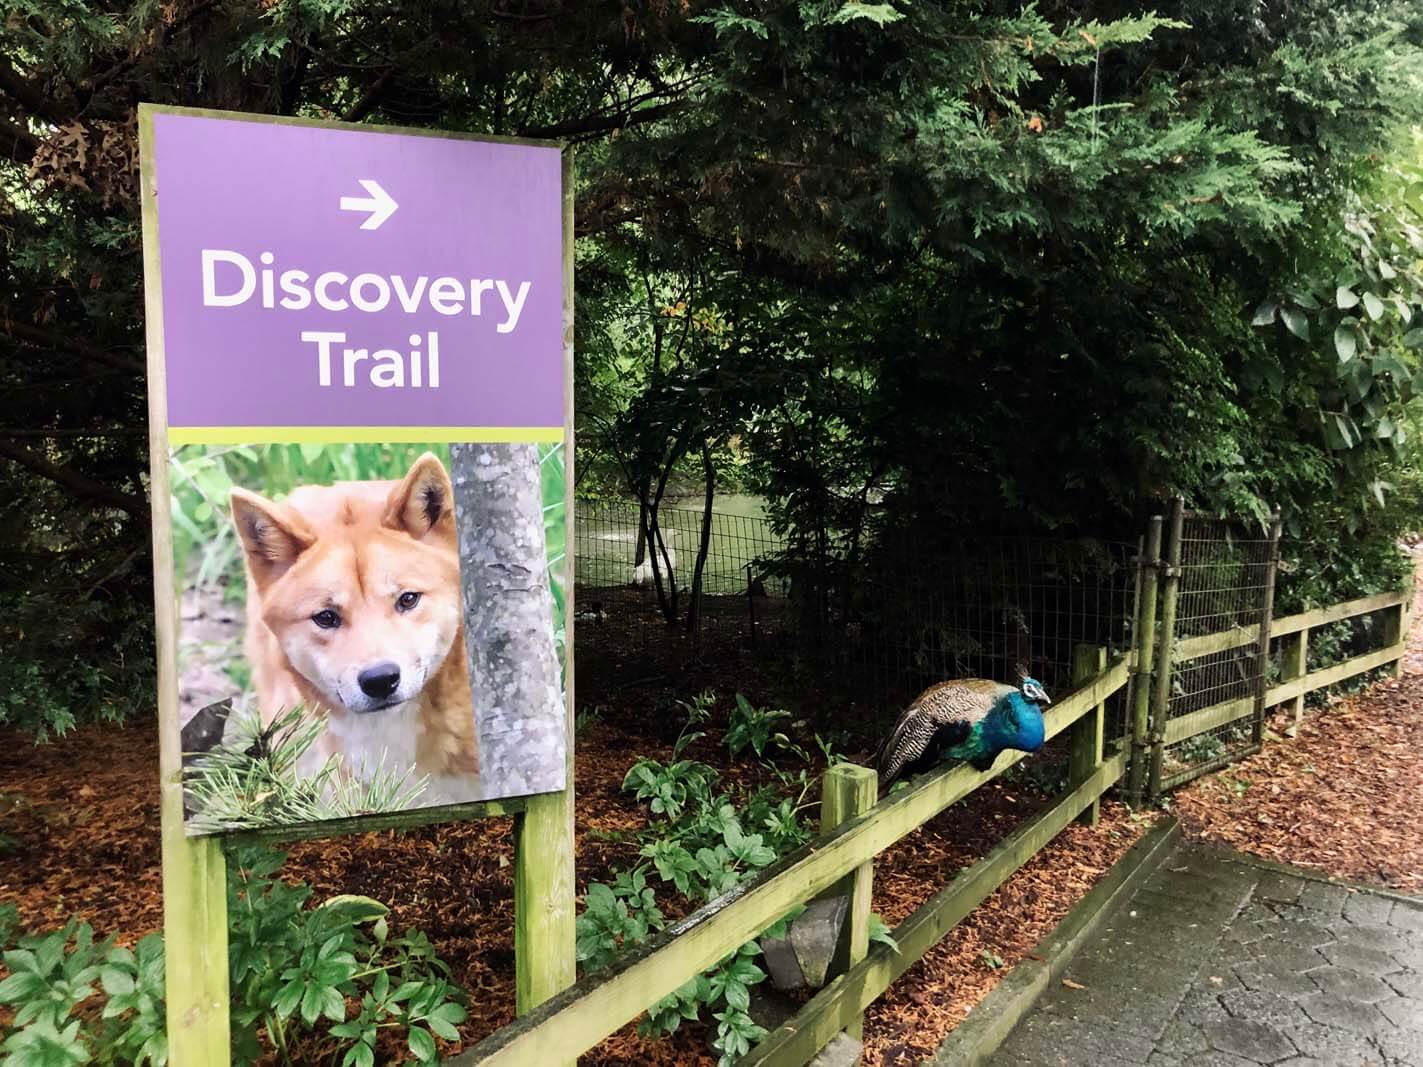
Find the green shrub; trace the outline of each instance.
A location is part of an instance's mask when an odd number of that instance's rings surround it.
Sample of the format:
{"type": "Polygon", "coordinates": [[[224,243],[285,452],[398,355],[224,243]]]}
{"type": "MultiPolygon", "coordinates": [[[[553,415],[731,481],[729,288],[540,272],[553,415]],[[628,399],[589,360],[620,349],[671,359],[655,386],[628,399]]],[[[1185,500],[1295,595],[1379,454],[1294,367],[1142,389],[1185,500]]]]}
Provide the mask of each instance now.
{"type": "Polygon", "coordinates": [[[24,936],[0,957],[11,974],[0,983],[0,1002],[14,1009],[13,1031],[1,1046],[3,1067],[65,1067],[70,1064],[124,1065],[161,1067],[168,1061],[164,1022],[164,965],[161,936],[149,934],[132,950],[116,946],[112,937],[96,944],[89,924],[71,920],[63,929],[42,935],[24,936]],[[75,1017],[77,1011],[97,996],[103,1003],[97,1017],[90,1011],[75,1017]]]}
{"type": "MultiPolygon", "coordinates": [[[[249,1067],[268,1054],[263,1040],[284,1066],[306,1061],[296,1043],[300,1035],[320,1035],[324,1045],[335,1041],[338,1067],[374,1067],[378,1032],[396,1029],[416,1063],[434,1063],[437,1057],[435,1038],[458,1039],[457,1024],[465,1019],[464,994],[451,983],[449,969],[419,930],[393,935],[385,905],[361,896],[338,896],[310,907],[311,887],[274,878],[285,857],[267,850],[245,849],[235,856],[229,880],[229,970],[233,1065],[249,1067]]],[[[114,945],[114,937],[96,943],[89,925],[72,919],[61,931],[22,936],[9,948],[15,924],[14,908],[0,909],[0,957],[9,973],[0,983],[0,1002],[15,1010],[14,1030],[0,1046],[0,1067],[68,1067],[80,1064],[120,1067],[163,1067],[168,1062],[162,934],[149,934],[131,950],[114,945]]]]}
{"type": "MultiPolygon", "coordinates": [[[[673,746],[673,761],[666,764],[645,757],[637,760],[624,779],[623,788],[648,803],[653,819],[640,835],[642,864],[616,874],[613,886],[595,882],[588,887],[577,923],[578,961],[585,974],[598,970],[666,925],[648,876],[650,870],[688,904],[710,903],[810,839],[813,830],[801,820],[821,779],[809,770],[810,754],[774,728],[788,712],[758,709],[738,693],[725,740],[733,755],[750,747],[774,781],[751,791],[720,792],[720,772],[706,764],[678,757],[705,732],[695,729],[708,721],[715,698],[704,692],[690,701],[677,701],[687,719],[673,746]],[[802,765],[792,770],[778,765],[770,753],[794,758],[802,765]]],[[[761,952],[759,939],[746,944],[650,1007],[638,1030],[647,1035],[672,1033],[685,1021],[700,1019],[706,1009],[717,1024],[711,1042],[723,1067],[733,1063],[766,1033],[749,1015],[751,989],[767,977],[755,959],[761,952]]],[[[871,939],[894,946],[893,939],[877,916],[872,916],[871,939]]],[[[803,909],[796,907],[761,936],[785,937],[787,923],[803,909]]],[[[815,740],[826,767],[841,760],[818,735],[815,740]]]]}

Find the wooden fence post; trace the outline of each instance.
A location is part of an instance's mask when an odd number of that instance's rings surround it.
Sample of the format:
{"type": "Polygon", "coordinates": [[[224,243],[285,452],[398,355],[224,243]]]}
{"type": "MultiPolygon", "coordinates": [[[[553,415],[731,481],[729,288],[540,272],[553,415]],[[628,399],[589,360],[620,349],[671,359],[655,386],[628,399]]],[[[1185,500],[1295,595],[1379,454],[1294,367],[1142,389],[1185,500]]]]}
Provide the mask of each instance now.
{"type": "MultiPolygon", "coordinates": [[[[1384,624],[1383,635],[1384,647],[1389,648],[1406,643],[1408,627],[1409,607],[1410,600],[1406,599],[1394,608],[1388,609],[1384,624]]],[[[1392,664],[1391,673],[1394,678],[1402,677],[1404,658],[1400,649],[1400,657],[1392,664]]]]}
{"type": "Polygon", "coordinates": [[[1133,803],[1141,802],[1147,776],[1149,732],[1149,715],[1155,644],[1157,600],[1163,520],[1160,515],[1151,517],[1138,564],[1139,575],[1136,625],[1134,629],[1135,665],[1131,693],[1133,701],[1131,731],[1131,746],[1128,794],[1133,803]]]}
{"type": "Polygon", "coordinates": [[[1159,647],[1150,713],[1149,738],[1150,749],[1149,792],[1152,797],[1159,795],[1164,757],[1164,732],[1169,713],[1178,593],[1180,585],[1181,544],[1184,519],[1184,499],[1178,496],[1171,500],[1167,530],[1164,574],[1161,596],[1161,617],[1158,638],[1159,647]]]}
{"type": "Polygon", "coordinates": [[[1258,659],[1258,678],[1252,729],[1252,742],[1256,745],[1263,744],[1270,654],[1271,628],[1278,559],[1278,546],[1281,533],[1281,521],[1278,511],[1272,517],[1269,533],[1262,609],[1259,622],[1258,659]]]}
{"type": "MultiPolygon", "coordinates": [[[[1105,730],[1105,700],[1075,721],[1070,730],[1069,789],[1076,789],[1095,774],[1103,759],[1105,730]]],[[[1107,648],[1080,643],[1073,649],[1072,678],[1075,687],[1090,681],[1105,671],[1107,664],[1107,648]]],[[[1097,826],[1100,816],[1100,799],[1094,799],[1076,820],[1090,826],[1097,826]]]]}
{"type": "MultiPolygon", "coordinates": [[[[1307,675],[1309,627],[1303,627],[1297,632],[1282,639],[1282,662],[1281,681],[1287,682],[1307,675]]],[[[1287,736],[1295,737],[1302,719],[1305,706],[1305,694],[1301,693],[1286,702],[1292,706],[1292,721],[1286,730],[1287,736]]]]}
{"type": "MultiPolygon", "coordinates": [[[[869,921],[872,899],[873,861],[860,865],[839,881],[828,894],[845,895],[849,901],[846,917],[827,977],[832,978],[845,973],[866,957],[869,943],[869,921]]],[[[877,774],[874,770],[842,762],[828,769],[823,780],[820,830],[823,835],[849,819],[869,811],[876,803],[878,788],[877,774]]],[[[857,1040],[863,1036],[863,1014],[845,1028],[857,1040]]]]}
{"type": "MultiPolygon", "coordinates": [[[[515,932],[516,1012],[522,1016],[576,981],[576,927],[574,807],[575,691],[574,663],[575,583],[573,547],[576,543],[574,493],[576,479],[573,435],[574,293],[574,221],[575,179],[573,150],[565,148],[562,157],[562,309],[565,387],[565,654],[564,671],[565,787],[562,792],[531,796],[524,811],[515,819],[515,932]]],[[[564,1062],[576,1063],[576,1056],[564,1062]]]]}

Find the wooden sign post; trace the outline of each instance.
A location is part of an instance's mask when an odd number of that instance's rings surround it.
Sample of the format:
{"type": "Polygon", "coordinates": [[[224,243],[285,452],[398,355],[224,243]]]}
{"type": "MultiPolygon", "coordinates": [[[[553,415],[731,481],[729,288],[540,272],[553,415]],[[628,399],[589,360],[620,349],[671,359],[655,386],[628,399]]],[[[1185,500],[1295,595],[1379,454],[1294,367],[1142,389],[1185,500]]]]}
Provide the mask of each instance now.
{"type": "Polygon", "coordinates": [[[573,805],[573,179],[571,158],[558,144],[142,105],[139,114],[150,417],[169,1061],[187,1067],[230,1064],[225,844],[235,840],[305,838],[505,814],[515,815],[517,1011],[523,1014],[575,980],[573,805]],[[312,732],[294,774],[313,781],[311,801],[345,817],[262,824],[260,804],[229,825],[203,809],[192,779],[212,753],[184,752],[183,725],[205,711],[180,698],[180,601],[190,577],[174,544],[184,448],[208,464],[227,454],[279,457],[297,484],[249,484],[232,476],[231,499],[203,499],[203,516],[246,562],[248,647],[263,657],[247,692],[228,695],[216,737],[290,717],[312,732]],[[275,609],[306,588],[320,561],[321,585],[305,619],[275,609]],[[332,475],[333,458],[394,470],[353,480],[332,475]],[[399,803],[350,811],[350,796],[376,796],[385,783],[399,803]],[[551,583],[499,583],[498,573],[548,571],[551,583]],[[563,463],[562,493],[540,474],[551,455],[563,463]],[[343,593],[339,571],[350,556],[360,595],[343,593]],[[433,730],[446,730],[443,749],[416,742],[433,730]],[[399,578],[387,591],[368,578],[375,572],[399,578]],[[563,627],[563,678],[555,640],[563,627]]]}

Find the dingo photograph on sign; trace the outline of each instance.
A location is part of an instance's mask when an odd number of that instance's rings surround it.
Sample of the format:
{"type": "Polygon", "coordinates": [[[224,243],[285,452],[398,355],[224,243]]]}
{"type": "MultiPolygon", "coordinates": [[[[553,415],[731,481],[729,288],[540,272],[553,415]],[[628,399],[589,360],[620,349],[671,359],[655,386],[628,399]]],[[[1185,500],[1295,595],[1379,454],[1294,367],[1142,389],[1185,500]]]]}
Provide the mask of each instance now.
{"type": "MultiPolygon", "coordinates": [[[[482,775],[461,584],[458,521],[447,444],[353,445],[178,446],[171,454],[176,583],[181,592],[178,652],[188,824],[195,831],[229,830],[475,801],[506,793],[482,775]]],[[[537,463],[549,606],[549,642],[562,652],[563,465],[561,445],[529,447],[537,463]]],[[[562,786],[551,772],[544,788],[562,786]]]]}

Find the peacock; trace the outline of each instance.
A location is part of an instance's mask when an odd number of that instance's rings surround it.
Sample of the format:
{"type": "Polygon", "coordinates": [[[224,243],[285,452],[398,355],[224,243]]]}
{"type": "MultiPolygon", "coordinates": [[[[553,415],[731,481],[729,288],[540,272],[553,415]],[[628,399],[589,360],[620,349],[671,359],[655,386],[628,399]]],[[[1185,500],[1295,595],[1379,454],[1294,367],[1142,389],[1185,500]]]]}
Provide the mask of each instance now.
{"type": "Polygon", "coordinates": [[[901,776],[923,772],[948,759],[965,760],[977,770],[987,770],[1005,748],[1034,752],[1044,743],[1045,731],[1042,709],[1051,702],[1040,682],[1024,675],[1019,688],[981,678],[951,680],[933,685],[918,696],[899,718],[877,755],[881,786],[888,786],[901,776]]]}

